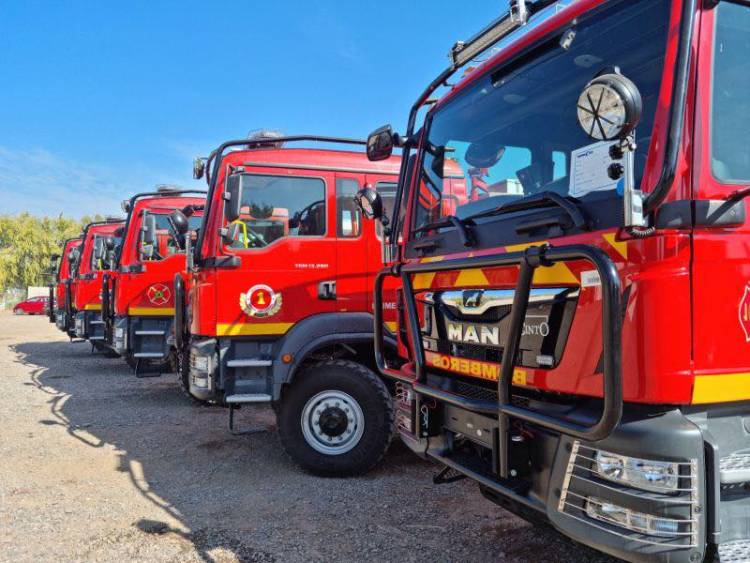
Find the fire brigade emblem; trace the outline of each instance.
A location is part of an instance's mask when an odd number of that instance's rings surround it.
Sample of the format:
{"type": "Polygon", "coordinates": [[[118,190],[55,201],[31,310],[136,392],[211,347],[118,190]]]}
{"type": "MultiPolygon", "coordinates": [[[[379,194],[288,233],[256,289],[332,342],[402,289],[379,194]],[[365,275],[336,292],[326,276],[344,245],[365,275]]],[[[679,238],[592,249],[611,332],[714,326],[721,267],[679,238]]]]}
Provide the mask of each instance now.
{"type": "Polygon", "coordinates": [[[282,304],[282,299],[281,294],[275,292],[268,286],[261,283],[250,288],[247,292],[240,295],[240,308],[249,316],[259,318],[268,317],[274,315],[279,312],[282,304]]]}
{"type": "Polygon", "coordinates": [[[740,324],[745,334],[746,342],[750,342],[750,282],[745,287],[744,292],[739,304],[739,318],[740,324]]]}
{"type": "Polygon", "coordinates": [[[167,304],[171,297],[171,291],[169,287],[163,284],[155,284],[150,286],[147,292],[147,298],[154,306],[163,306],[167,304]]]}

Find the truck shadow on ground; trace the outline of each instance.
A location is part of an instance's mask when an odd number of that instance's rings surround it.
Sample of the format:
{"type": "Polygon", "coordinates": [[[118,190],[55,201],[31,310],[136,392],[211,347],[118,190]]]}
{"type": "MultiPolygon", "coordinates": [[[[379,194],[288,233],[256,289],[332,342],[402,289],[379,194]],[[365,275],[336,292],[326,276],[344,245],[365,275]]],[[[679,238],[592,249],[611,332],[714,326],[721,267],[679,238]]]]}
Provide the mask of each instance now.
{"type": "MultiPolygon", "coordinates": [[[[49,414],[37,421],[44,426],[60,426],[70,438],[96,449],[113,449],[118,459],[117,471],[125,473],[134,491],[149,502],[147,510],[138,502],[133,521],[121,535],[146,534],[155,541],[183,542],[183,552],[194,550],[201,560],[277,561],[343,560],[458,561],[537,561],[554,552],[558,558],[580,561],[608,561],[591,550],[577,546],[545,527],[534,527],[486,501],[468,480],[451,485],[433,486],[431,477],[439,468],[416,457],[400,443],[393,444],[384,462],[366,476],[348,479],[320,478],[304,473],[285,456],[275,433],[275,419],[270,409],[256,407],[238,412],[239,426],[267,428],[266,432],[238,435],[229,433],[227,409],[196,405],[180,392],[174,375],[137,380],[123,361],[90,354],[88,345],[59,341],[16,344],[9,348],[32,375],[26,383],[47,396],[49,414]]],[[[103,470],[112,471],[104,460],[103,470]]]]}

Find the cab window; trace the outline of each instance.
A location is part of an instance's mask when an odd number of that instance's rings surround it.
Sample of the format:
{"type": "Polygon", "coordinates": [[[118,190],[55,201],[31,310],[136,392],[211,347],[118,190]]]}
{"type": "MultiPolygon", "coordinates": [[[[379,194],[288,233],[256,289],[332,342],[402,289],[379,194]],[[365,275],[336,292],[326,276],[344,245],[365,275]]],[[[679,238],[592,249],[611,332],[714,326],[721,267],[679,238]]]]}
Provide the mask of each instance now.
{"type": "MultiPolygon", "coordinates": [[[[378,182],[376,185],[376,189],[380,195],[383,206],[383,216],[388,219],[388,223],[392,226],[392,222],[394,218],[395,195],[396,197],[397,184],[392,182],[378,182]]],[[[382,225],[380,221],[376,221],[376,231],[378,238],[382,238],[382,225]]]]}
{"type": "Polygon", "coordinates": [[[226,183],[241,182],[242,192],[240,216],[235,222],[238,226],[235,239],[229,246],[239,250],[263,248],[278,240],[291,237],[309,237],[324,236],[326,232],[327,213],[326,204],[326,187],[324,181],[318,178],[248,174],[237,174],[229,177],[226,183]]]}
{"type": "Polygon", "coordinates": [[[748,132],[750,128],[750,57],[750,7],[726,2],[717,6],[714,52],[711,121],[711,165],[714,177],[720,181],[729,183],[750,182],[750,150],[748,150],[748,132]]]}
{"type": "Polygon", "coordinates": [[[355,200],[355,196],[359,190],[359,182],[353,179],[338,178],[336,182],[337,227],[337,238],[355,238],[359,237],[361,233],[362,217],[355,200]]]}
{"type": "MultiPolygon", "coordinates": [[[[151,213],[155,220],[156,228],[156,243],[149,257],[144,259],[150,262],[159,261],[175,254],[184,253],[184,249],[178,241],[178,234],[169,220],[169,215],[164,213],[151,213]]],[[[189,231],[192,231],[200,228],[202,217],[193,215],[188,218],[189,231]]],[[[139,244],[143,247],[146,243],[142,240],[143,235],[141,232],[139,244]]]]}

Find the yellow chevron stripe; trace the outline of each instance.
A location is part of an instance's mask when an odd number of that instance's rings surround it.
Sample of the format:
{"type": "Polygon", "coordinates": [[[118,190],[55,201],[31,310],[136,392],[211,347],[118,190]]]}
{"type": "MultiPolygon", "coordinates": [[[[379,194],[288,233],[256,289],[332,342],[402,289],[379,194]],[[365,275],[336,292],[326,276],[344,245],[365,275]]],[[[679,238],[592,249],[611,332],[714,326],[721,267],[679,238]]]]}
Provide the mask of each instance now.
{"type": "MultiPolygon", "coordinates": [[[[549,267],[540,267],[535,270],[533,281],[534,284],[577,284],[579,280],[564,262],[558,262],[549,267]]],[[[547,243],[545,241],[538,241],[538,242],[513,245],[506,247],[506,252],[517,252],[522,251],[532,246],[539,246],[547,243]]]]}
{"type": "Polygon", "coordinates": [[[616,232],[609,233],[603,234],[603,238],[625,259],[627,260],[628,254],[628,248],[627,241],[616,241],[616,232]]]}
{"type": "MultiPolygon", "coordinates": [[[[430,288],[437,273],[418,273],[420,274],[415,274],[412,281],[414,290],[421,290],[430,288]]],[[[420,260],[420,263],[438,262],[443,260],[444,256],[434,256],[432,257],[427,257],[420,260]]]]}
{"type": "Polygon", "coordinates": [[[455,286],[467,286],[476,287],[487,286],[489,285],[489,281],[483,271],[478,268],[460,270],[459,274],[455,282],[455,286]]]}
{"type": "Polygon", "coordinates": [[[702,404],[741,401],[750,399],[750,372],[744,372],[742,373],[734,373],[696,376],[694,382],[692,401],[693,404],[702,404]]]}
{"type": "Polygon", "coordinates": [[[87,304],[84,306],[84,310],[91,311],[101,311],[102,306],[100,305],[102,304],[87,304]]]}
{"type": "Polygon", "coordinates": [[[128,314],[134,316],[173,316],[175,312],[175,308],[137,307],[130,307],[128,310],[128,314]]]}
{"type": "Polygon", "coordinates": [[[233,324],[217,324],[217,336],[245,336],[250,335],[254,336],[271,335],[279,335],[284,334],[292,327],[294,323],[237,323],[233,324]]]}

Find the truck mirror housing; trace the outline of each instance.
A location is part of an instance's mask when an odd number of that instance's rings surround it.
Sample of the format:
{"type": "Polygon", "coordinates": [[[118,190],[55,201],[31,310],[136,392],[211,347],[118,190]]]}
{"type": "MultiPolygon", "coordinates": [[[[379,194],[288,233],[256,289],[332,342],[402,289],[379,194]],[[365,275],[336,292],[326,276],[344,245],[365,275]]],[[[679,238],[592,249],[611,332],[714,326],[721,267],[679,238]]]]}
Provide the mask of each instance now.
{"type": "Polygon", "coordinates": [[[200,179],[204,177],[206,166],[206,159],[203,157],[196,157],[193,162],[193,179],[200,179]]]}
{"type": "Polygon", "coordinates": [[[640,119],[642,111],[642,99],[638,88],[631,80],[620,74],[614,73],[607,73],[599,76],[590,81],[585,87],[579,98],[577,105],[577,115],[579,124],[582,128],[591,138],[602,141],[625,139],[632,133],[640,119]]]}
{"type": "Polygon", "coordinates": [[[222,230],[221,234],[223,242],[227,245],[231,245],[233,243],[238,240],[240,231],[240,223],[230,223],[226,228],[222,230]]]}
{"type": "Polygon", "coordinates": [[[396,139],[394,134],[390,125],[386,125],[375,130],[368,136],[367,143],[367,156],[370,161],[379,161],[387,159],[391,156],[393,149],[396,144],[396,139]]]}
{"type": "Polygon", "coordinates": [[[188,218],[186,216],[181,210],[177,209],[171,212],[169,216],[169,220],[177,234],[182,235],[186,234],[188,232],[189,228],[188,218]]]}
{"type": "Polygon", "coordinates": [[[383,207],[382,200],[379,193],[375,190],[371,188],[364,188],[355,195],[355,201],[365,217],[369,219],[382,219],[383,215],[383,207]]]}
{"type": "Polygon", "coordinates": [[[224,207],[224,211],[225,219],[230,223],[238,219],[241,213],[242,188],[241,183],[241,179],[239,175],[231,176],[227,179],[224,197],[225,202],[224,207]]]}
{"type": "Polygon", "coordinates": [[[154,246],[156,243],[156,220],[153,215],[146,213],[143,218],[143,223],[141,227],[141,239],[139,247],[139,254],[145,259],[153,257],[154,246]]]}

